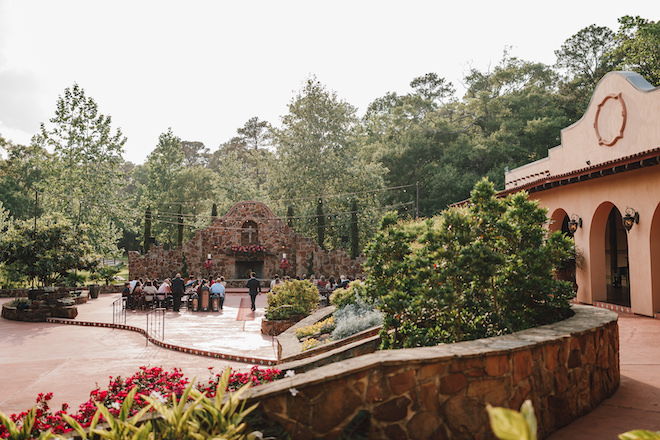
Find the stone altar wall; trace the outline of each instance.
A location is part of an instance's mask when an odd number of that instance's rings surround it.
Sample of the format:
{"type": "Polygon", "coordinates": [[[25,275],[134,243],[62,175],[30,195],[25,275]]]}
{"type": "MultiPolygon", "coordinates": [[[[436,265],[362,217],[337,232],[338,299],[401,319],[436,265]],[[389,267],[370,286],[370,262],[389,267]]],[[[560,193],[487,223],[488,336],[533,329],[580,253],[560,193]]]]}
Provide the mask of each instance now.
{"type": "Polygon", "coordinates": [[[538,420],[539,438],[543,438],[588,412],[614,393],[620,382],[617,315],[611,311],[585,306],[575,306],[576,315],[568,320],[504,336],[432,347],[381,351],[328,365],[252,389],[248,404],[257,403],[267,418],[280,424],[296,439],[337,439],[345,428],[361,410],[369,413],[371,430],[369,438],[380,439],[495,439],[489,427],[486,404],[519,409],[524,400],[531,399],[538,420]]]}
{"type": "Polygon", "coordinates": [[[344,249],[324,251],[311,238],[303,237],[297,233],[271,211],[265,204],[258,202],[241,202],[233,206],[226,215],[215,220],[208,228],[196,231],[194,238],[183,245],[182,249],[165,250],[160,246],[153,246],[145,256],[136,251],[129,251],[129,276],[132,280],[135,276],[162,279],[173,276],[182,270],[184,253],[189,273],[196,276],[223,275],[226,279],[245,278],[244,274],[236,272],[237,263],[245,265],[255,264],[260,267],[262,278],[270,278],[276,274],[284,275],[279,266],[285,253],[290,264],[286,274],[292,276],[306,274],[309,261],[313,252],[314,274],[338,277],[343,274],[352,277],[358,277],[363,275],[362,265],[364,258],[351,259],[344,249]],[[266,252],[262,254],[236,254],[230,250],[232,245],[258,244],[266,248],[266,252]],[[248,244],[250,231],[244,226],[251,221],[257,225],[257,231],[252,238],[253,242],[248,244]],[[204,265],[210,253],[212,261],[212,268],[208,270],[204,265]]]}

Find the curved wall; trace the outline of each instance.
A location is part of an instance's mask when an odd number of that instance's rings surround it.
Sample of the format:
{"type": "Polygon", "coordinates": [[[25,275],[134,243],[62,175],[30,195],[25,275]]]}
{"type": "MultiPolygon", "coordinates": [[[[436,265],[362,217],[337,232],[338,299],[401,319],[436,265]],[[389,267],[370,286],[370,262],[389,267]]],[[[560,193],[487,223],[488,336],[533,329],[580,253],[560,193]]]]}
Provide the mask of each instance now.
{"type": "Polygon", "coordinates": [[[524,400],[531,399],[537,415],[540,439],[594,408],[617,389],[620,380],[619,369],[617,314],[606,310],[585,306],[575,306],[576,316],[561,322],[499,337],[439,346],[377,352],[325,366],[253,389],[248,403],[260,402],[259,409],[270,419],[279,423],[296,439],[337,438],[360,411],[367,411],[370,418],[370,438],[455,439],[494,438],[489,428],[485,407],[487,403],[518,409],[524,400]]]}

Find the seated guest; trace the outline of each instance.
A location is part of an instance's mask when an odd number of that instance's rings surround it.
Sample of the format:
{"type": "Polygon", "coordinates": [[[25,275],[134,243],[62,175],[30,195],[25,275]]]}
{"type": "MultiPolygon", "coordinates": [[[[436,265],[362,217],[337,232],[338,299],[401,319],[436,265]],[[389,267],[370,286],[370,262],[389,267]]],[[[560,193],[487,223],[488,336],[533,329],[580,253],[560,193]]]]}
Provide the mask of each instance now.
{"type": "Polygon", "coordinates": [[[219,299],[218,304],[221,311],[223,308],[225,293],[225,288],[223,284],[222,283],[220,278],[219,278],[211,285],[210,292],[211,294],[215,294],[218,295],[219,299]]]}
{"type": "Polygon", "coordinates": [[[151,302],[153,305],[153,300],[157,294],[157,290],[155,286],[153,284],[151,280],[147,280],[146,283],[145,288],[144,286],[143,291],[145,298],[145,303],[146,301],[146,296],[152,297],[151,298],[151,302]]]}
{"type": "Polygon", "coordinates": [[[340,281],[337,285],[335,289],[345,288],[348,287],[349,283],[349,281],[344,274],[340,276],[340,281]]]}
{"type": "Polygon", "coordinates": [[[166,303],[166,298],[171,292],[170,281],[167,277],[162,284],[158,287],[157,293],[158,307],[160,308],[165,307],[166,303]]]}
{"type": "Polygon", "coordinates": [[[124,300],[127,308],[131,308],[132,306],[130,295],[131,291],[130,284],[130,282],[124,282],[124,287],[122,291],[122,297],[124,300]]]}

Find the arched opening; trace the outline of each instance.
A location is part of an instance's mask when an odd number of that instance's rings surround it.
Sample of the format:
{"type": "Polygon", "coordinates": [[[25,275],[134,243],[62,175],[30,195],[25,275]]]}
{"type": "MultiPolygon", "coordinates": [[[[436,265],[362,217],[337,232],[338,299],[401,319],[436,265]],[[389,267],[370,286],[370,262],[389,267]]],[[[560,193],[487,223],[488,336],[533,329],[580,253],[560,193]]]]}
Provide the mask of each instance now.
{"type": "Polygon", "coordinates": [[[565,210],[561,209],[555,210],[551,217],[548,229],[551,233],[556,231],[560,231],[567,235],[570,235],[569,229],[568,227],[569,217],[565,210]]]}
{"type": "MultiPolygon", "coordinates": [[[[573,237],[568,228],[569,215],[561,208],[554,211],[550,219],[548,227],[550,234],[559,231],[568,236],[573,237]]],[[[559,280],[571,282],[574,286],[577,286],[576,281],[576,262],[574,257],[564,263],[556,272],[556,276],[559,280]]]]}
{"type": "Polygon", "coordinates": [[[624,306],[630,307],[630,285],[629,274],[628,241],[626,230],[623,225],[622,216],[620,212],[616,207],[612,207],[609,213],[606,224],[604,236],[605,246],[605,266],[607,294],[607,302],[624,306]]]}
{"type": "Polygon", "coordinates": [[[651,287],[653,302],[653,312],[660,312],[660,204],[656,208],[652,218],[650,230],[650,241],[649,239],[650,251],[651,279],[651,287]]]}

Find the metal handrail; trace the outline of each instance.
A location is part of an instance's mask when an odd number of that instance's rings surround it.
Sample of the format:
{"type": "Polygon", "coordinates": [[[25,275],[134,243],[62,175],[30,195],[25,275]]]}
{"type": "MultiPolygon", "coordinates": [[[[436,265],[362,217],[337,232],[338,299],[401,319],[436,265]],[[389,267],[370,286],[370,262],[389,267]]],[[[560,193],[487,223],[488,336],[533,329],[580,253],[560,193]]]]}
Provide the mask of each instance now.
{"type": "Polygon", "coordinates": [[[113,324],[126,324],[126,317],[125,298],[123,297],[118,299],[113,302],[113,324]]]}
{"type": "Polygon", "coordinates": [[[146,314],[146,331],[147,343],[150,336],[154,339],[161,341],[164,341],[165,319],[165,308],[156,308],[146,314]]]}

